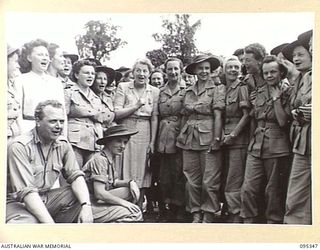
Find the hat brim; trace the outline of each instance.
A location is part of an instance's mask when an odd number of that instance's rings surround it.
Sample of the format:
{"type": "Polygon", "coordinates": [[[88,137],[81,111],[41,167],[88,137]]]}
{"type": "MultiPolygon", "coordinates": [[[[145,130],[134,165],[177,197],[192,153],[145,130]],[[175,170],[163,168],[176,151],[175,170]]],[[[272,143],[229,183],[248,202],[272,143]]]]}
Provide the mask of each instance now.
{"type": "Polygon", "coordinates": [[[11,47],[7,49],[7,57],[11,56],[12,54],[19,51],[19,48],[15,48],[11,47]]]}
{"type": "Polygon", "coordinates": [[[277,46],[270,51],[270,54],[273,55],[277,56],[278,54],[282,52],[283,48],[284,48],[288,45],[290,44],[288,43],[284,43],[282,44],[277,46]]]}
{"type": "Polygon", "coordinates": [[[111,135],[106,136],[97,140],[96,143],[99,145],[104,145],[112,138],[116,137],[120,137],[131,136],[136,134],[140,131],[129,131],[123,132],[124,131],[116,133],[115,133],[111,135]]]}
{"type": "Polygon", "coordinates": [[[116,74],[114,69],[104,66],[99,66],[95,67],[96,72],[104,72],[107,76],[108,85],[112,83],[115,79],[115,74],[116,74]]]}
{"type": "Polygon", "coordinates": [[[308,50],[309,50],[309,44],[304,40],[295,40],[295,41],[291,43],[284,47],[282,51],[281,51],[285,58],[292,62],[293,62],[293,52],[296,47],[301,46],[302,46],[308,50]]]}
{"type": "Polygon", "coordinates": [[[192,63],[187,66],[185,70],[187,74],[196,75],[194,71],[196,65],[202,62],[207,61],[210,63],[211,68],[211,72],[212,72],[216,69],[221,65],[219,58],[211,56],[209,57],[203,58],[203,59],[192,63]]]}

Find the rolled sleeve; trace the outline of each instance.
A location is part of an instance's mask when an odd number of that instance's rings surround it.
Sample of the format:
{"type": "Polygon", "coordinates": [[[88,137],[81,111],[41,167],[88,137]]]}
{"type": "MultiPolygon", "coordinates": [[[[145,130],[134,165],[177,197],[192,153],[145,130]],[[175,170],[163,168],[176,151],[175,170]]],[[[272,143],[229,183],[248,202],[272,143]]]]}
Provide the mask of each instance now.
{"type": "Polygon", "coordinates": [[[114,100],[114,109],[117,110],[122,109],[124,107],[125,101],[125,91],[122,83],[119,83],[119,84],[117,88],[114,100]]]}
{"type": "Polygon", "coordinates": [[[18,142],[14,142],[9,146],[8,151],[8,170],[10,174],[10,182],[13,193],[9,195],[18,201],[22,202],[26,195],[32,192],[38,192],[38,188],[36,187],[32,167],[29,162],[30,162],[28,155],[27,149],[22,144],[18,142]]]}
{"type": "Polygon", "coordinates": [[[246,85],[242,85],[241,87],[240,85],[239,92],[239,104],[240,108],[250,108],[249,94],[248,87],[246,85]]]}
{"type": "Polygon", "coordinates": [[[216,86],[214,92],[214,96],[212,106],[213,109],[218,109],[222,110],[226,107],[225,106],[226,88],[225,85],[221,84],[221,85],[216,86]]]}
{"type": "Polygon", "coordinates": [[[68,142],[64,142],[63,148],[64,154],[63,158],[64,174],[65,172],[64,176],[68,183],[70,184],[76,179],[80,176],[84,176],[84,172],[80,170],[79,166],[76,160],[75,155],[71,146],[68,142]]]}

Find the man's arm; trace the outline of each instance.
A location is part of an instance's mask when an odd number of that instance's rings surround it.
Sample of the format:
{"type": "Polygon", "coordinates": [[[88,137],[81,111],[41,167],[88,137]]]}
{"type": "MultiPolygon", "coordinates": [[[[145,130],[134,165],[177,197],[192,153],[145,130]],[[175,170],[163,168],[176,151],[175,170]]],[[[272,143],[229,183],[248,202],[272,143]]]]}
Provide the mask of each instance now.
{"type": "Polygon", "coordinates": [[[55,223],[53,219],[49,213],[46,207],[42,201],[38,193],[36,192],[31,192],[24,197],[24,202],[26,207],[28,211],[34,215],[41,223],[55,223]]]}
{"type": "Polygon", "coordinates": [[[74,193],[80,204],[84,204],[86,205],[82,205],[80,213],[78,218],[78,222],[83,223],[92,223],[93,221],[93,217],[88,189],[84,179],[83,176],[80,176],[74,180],[71,184],[71,187],[74,193]]]}

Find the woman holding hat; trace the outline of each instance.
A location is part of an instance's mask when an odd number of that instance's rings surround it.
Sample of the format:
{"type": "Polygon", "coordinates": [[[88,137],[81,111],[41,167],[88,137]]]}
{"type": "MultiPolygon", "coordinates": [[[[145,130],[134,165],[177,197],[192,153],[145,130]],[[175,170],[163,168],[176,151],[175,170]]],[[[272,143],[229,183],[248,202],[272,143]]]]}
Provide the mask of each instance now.
{"type": "Polygon", "coordinates": [[[231,56],[225,60],[224,66],[224,70],[226,81],[226,107],[224,123],[223,150],[224,166],[223,171],[224,178],[223,189],[226,203],[224,205],[225,210],[228,214],[228,222],[238,223],[243,221],[240,216],[241,202],[240,192],[244,177],[247,152],[247,148],[249,141],[249,133],[248,126],[250,118],[249,113],[250,107],[248,86],[239,80],[239,76],[241,73],[241,67],[242,65],[237,56],[231,56]]]}
{"type": "Polygon", "coordinates": [[[85,60],[79,60],[73,66],[73,75],[76,80],[76,84],[70,88],[65,89],[65,95],[66,111],[68,118],[68,138],[74,150],[78,164],[81,169],[84,165],[96,151],[100,150],[100,146],[96,144],[96,140],[102,136],[103,132],[102,125],[106,119],[105,116],[105,110],[100,99],[90,88],[94,81],[95,77],[95,66],[91,61],[85,60]]]}
{"type": "Polygon", "coordinates": [[[293,89],[290,98],[290,102],[291,112],[293,119],[290,130],[290,138],[293,145],[293,161],[289,181],[286,204],[286,211],[284,219],[284,223],[291,224],[312,224],[311,205],[311,116],[312,86],[312,55],[310,52],[310,40],[312,44],[312,30],[300,35],[297,40],[285,47],[282,52],[286,58],[292,62],[300,73],[293,85],[293,89]]]}
{"type": "Polygon", "coordinates": [[[281,186],[281,177],[282,159],[290,154],[289,140],[286,133],[286,127],[289,122],[290,112],[289,107],[288,94],[280,89],[280,80],[285,78],[288,70],[282,65],[276,57],[272,56],[266,56],[262,62],[261,69],[265,83],[256,87],[256,96],[252,103],[252,112],[254,127],[254,134],[249,143],[247,157],[246,166],[243,184],[241,190],[241,215],[245,223],[254,223],[261,222],[260,218],[265,217],[268,224],[280,224],[283,222],[284,208],[284,195],[280,192],[284,189],[281,186]],[[265,209],[261,210],[259,202],[265,202],[265,209]]]}
{"type": "Polygon", "coordinates": [[[47,74],[47,70],[50,63],[48,48],[48,42],[38,39],[25,44],[22,49],[20,60],[20,64],[23,74],[16,78],[16,84],[22,86],[21,102],[23,119],[21,124],[22,132],[26,132],[30,130],[35,126],[34,115],[34,111],[37,104],[42,101],[49,100],[56,100],[60,102],[64,105],[64,96],[63,87],[61,83],[58,79],[47,74]]]}
{"type": "Polygon", "coordinates": [[[91,88],[96,95],[100,98],[102,103],[104,106],[106,114],[106,119],[104,120],[103,127],[104,130],[111,126],[114,120],[115,116],[114,112],[113,99],[111,95],[106,92],[105,91],[106,87],[112,83],[114,82],[115,75],[115,71],[111,68],[104,66],[98,66],[96,67],[95,68],[96,74],[94,82],[91,88]]]}
{"type": "Polygon", "coordinates": [[[132,179],[136,181],[140,189],[141,195],[138,204],[141,209],[142,207],[143,196],[146,190],[145,189],[150,187],[151,183],[151,170],[149,166],[149,154],[154,152],[158,123],[158,109],[159,89],[150,85],[149,82],[149,77],[153,67],[149,59],[138,59],[133,66],[133,71],[134,81],[119,83],[114,101],[115,112],[116,116],[116,121],[127,126],[138,130],[139,134],[133,136],[129,142],[123,156],[123,175],[125,179],[132,179]]]}
{"type": "Polygon", "coordinates": [[[211,79],[211,73],[220,66],[221,63],[218,57],[210,55],[198,55],[194,57],[193,62],[186,67],[186,73],[196,75],[198,79],[195,84],[186,89],[186,94],[183,103],[183,111],[185,123],[177,139],[177,146],[183,149],[183,171],[187,179],[188,191],[188,202],[187,207],[190,207],[194,223],[200,223],[202,220],[202,212],[204,213],[203,220],[204,223],[213,222],[216,216],[220,211],[220,200],[219,196],[220,188],[221,162],[220,144],[222,129],[222,112],[225,107],[225,85],[219,85],[217,87],[211,79]]]}
{"type": "Polygon", "coordinates": [[[125,222],[142,221],[142,214],[138,206],[134,204],[138,201],[140,194],[137,184],[132,180],[119,180],[115,165],[115,159],[122,154],[131,136],[137,134],[138,131],[130,129],[122,125],[115,125],[107,129],[104,134],[104,137],[97,140],[97,144],[104,145],[103,149],[99,152],[95,153],[89,161],[83,167],[90,192],[93,195],[94,199],[92,206],[94,222],[125,222]]]}
{"type": "Polygon", "coordinates": [[[15,78],[19,75],[20,71],[20,67],[18,62],[19,54],[18,56],[19,51],[18,48],[14,48],[8,45],[7,50],[7,108],[7,137],[8,141],[21,133],[21,120],[20,122],[22,116],[20,99],[18,94],[21,94],[21,86],[17,86],[15,82],[15,78]]]}

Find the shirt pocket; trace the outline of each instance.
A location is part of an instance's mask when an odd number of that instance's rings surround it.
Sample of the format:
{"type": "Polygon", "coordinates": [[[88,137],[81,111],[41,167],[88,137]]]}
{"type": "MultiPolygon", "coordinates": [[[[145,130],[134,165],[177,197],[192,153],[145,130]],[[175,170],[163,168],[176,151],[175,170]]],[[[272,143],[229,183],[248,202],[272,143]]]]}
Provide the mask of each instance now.
{"type": "Polygon", "coordinates": [[[269,148],[271,153],[289,153],[290,151],[289,145],[289,141],[285,132],[280,130],[281,129],[270,129],[268,133],[269,137],[269,148]]]}
{"type": "Polygon", "coordinates": [[[197,129],[199,133],[199,143],[201,146],[210,145],[210,144],[212,141],[212,128],[209,124],[205,123],[198,125],[198,129],[197,129]]]}
{"type": "Polygon", "coordinates": [[[76,143],[80,142],[81,134],[81,125],[79,124],[73,123],[69,123],[68,126],[68,138],[70,142],[76,143]]]}

